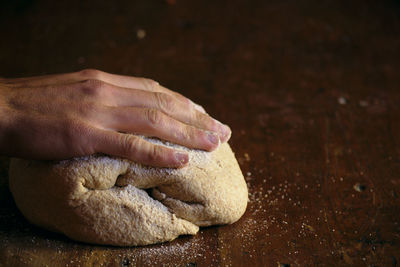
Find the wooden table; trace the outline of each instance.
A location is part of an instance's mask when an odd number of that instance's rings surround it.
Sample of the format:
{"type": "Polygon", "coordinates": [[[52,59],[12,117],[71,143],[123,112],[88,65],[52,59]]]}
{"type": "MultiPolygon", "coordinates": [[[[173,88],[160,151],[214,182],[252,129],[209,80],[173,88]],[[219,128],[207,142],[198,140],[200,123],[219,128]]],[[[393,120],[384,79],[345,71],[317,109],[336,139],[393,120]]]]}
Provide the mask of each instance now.
{"type": "Polygon", "coordinates": [[[89,67],[122,74],[150,77],[202,104],[212,115],[231,126],[233,133],[230,143],[237,156],[249,187],[249,206],[243,218],[233,225],[204,228],[195,236],[186,236],[169,243],[144,247],[122,248],[82,244],[32,226],[18,213],[7,186],[8,158],[1,159],[0,208],[0,261],[2,266],[90,266],[308,266],[312,265],[325,266],[398,266],[400,261],[400,4],[396,0],[373,1],[310,0],[306,1],[160,1],[96,1],[6,1],[1,8],[0,75],[8,77],[71,71],[89,67]]]}

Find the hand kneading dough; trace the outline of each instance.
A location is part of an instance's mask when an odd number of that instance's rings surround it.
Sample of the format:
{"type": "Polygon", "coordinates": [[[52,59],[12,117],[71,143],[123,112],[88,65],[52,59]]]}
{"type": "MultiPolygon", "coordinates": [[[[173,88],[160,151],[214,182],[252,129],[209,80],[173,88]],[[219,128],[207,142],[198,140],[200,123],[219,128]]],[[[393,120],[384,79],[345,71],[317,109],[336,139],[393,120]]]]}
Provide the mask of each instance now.
{"type": "Polygon", "coordinates": [[[37,225],[53,231],[60,232],[73,239],[91,243],[123,246],[144,245],[172,240],[181,235],[192,235],[197,233],[200,226],[207,226],[215,224],[229,224],[238,220],[245,211],[248,199],[247,187],[237,162],[228,144],[221,144],[219,148],[212,152],[193,150],[152,139],[146,139],[151,142],[188,151],[190,157],[189,166],[180,169],[158,168],[147,167],[125,160],[102,156],[92,156],[57,162],[32,161],[17,159],[12,159],[10,166],[9,185],[17,206],[28,220],[37,225]]]}

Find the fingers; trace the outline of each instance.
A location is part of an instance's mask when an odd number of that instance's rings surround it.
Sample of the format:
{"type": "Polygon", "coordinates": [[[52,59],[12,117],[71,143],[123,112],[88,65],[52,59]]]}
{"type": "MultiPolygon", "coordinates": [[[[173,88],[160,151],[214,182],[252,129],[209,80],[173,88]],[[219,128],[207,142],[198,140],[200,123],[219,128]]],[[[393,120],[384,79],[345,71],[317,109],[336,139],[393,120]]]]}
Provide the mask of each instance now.
{"type": "Polygon", "coordinates": [[[118,87],[133,89],[137,89],[146,91],[151,92],[160,92],[174,97],[178,99],[183,102],[194,105],[195,109],[200,112],[205,113],[204,108],[199,105],[194,103],[189,99],[180,94],[160,85],[159,83],[153,80],[145,78],[136,77],[113,74],[91,69],[87,69],[73,74],[76,80],[80,80],[95,79],[100,80],[118,87]]]}
{"type": "Polygon", "coordinates": [[[99,80],[119,87],[123,87],[133,89],[137,89],[154,92],[163,92],[174,96],[180,98],[185,101],[191,101],[180,94],[166,88],[162,86],[157,82],[153,80],[145,78],[128,76],[112,74],[94,69],[86,69],[81,71],[69,73],[39,76],[22,78],[8,79],[9,86],[22,86],[33,87],[55,85],[60,85],[74,83],[89,80],[99,80]]]}
{"type": "Polygon", "coordinates": [[[80,82],[88,80],[97,80],[119,87],[142,90],[150,92],[161,92],[173,96],[182,101],[194,105],[194,108],[200,112],[206,113],[203,107],[194,103],[189,99],[178,93],[168,89],[162,86],[157,82],[151,79],[120,75],[112,74],[94,69],[87,69],[76,72],[63,74],[47,75],[23,78],[7,79],[7,85],[11,87],[33,87],[57,85],[62,85],[80,82]]]}
{"type": "Polygon", "coordinates": [[[148,107],[154,108],[160,110],[166,114],[186,124],[191,125],[198,128],[214,132],[218,134],[221,142],[225,142],[229,139],[231,132],[228,126],[224,125],[203,112],[198,111],[193,103],[181,101],[173,96],[164,93],[156,92],[154,93],[150,93],[152,97],[147,97],[150,99],[154,99],[148,107]]]}
{"type": "Polygon", "coordinates": [[[88,70],[83,70],[74,74],[77,80],[96,79],[100,80],[119,87],[129,88],[134,89],[138,89],[153,92],[162,92],[176,97],[184,101],[191,101],[179,93],[178,93],[168,89],[162,86],[157,82],[153,80],[145,78],[128,76],[113,74],[91,69],[86,69],[88,70]]]}
{"type": "Polygon", "coordinates": [[[93,139],[95,150],[106,154],[129,159],[135,162],[150,166],[179,168],[187,165],[189,158],[188,154],[182,151],[175,150],[159,145],[153,144],[137,136],[115,132],[113,131],[98,129],[93,139]]]}
{"type": "Polygon", "coordinates": [[[217,148],[220,141],[218,135],[212,132],[203,130],[183,123],[175,119],[156,109],[126,107],[122,108],[109,107],[102,117],[100,124],[107,128],[115,131],[132,133],[149,136],[152,136],[191,148],[193,148],[211,151],[217,148]]]}
{"type": "Polygon", "coordinates": [[[173,96],[159,92],[151,92],[133,89],[120,88],[112,93],[112,97],[107,98],[113,102],[114,106],[133,107],[141,107],[159,110],[171,117],[181,122],[201,129],[217,133],[222,143],[225,142],[230,138],[231,132],[228,126],[224,125],[206,114],[197,110],[194,104],[178,99],[173,96]]]}

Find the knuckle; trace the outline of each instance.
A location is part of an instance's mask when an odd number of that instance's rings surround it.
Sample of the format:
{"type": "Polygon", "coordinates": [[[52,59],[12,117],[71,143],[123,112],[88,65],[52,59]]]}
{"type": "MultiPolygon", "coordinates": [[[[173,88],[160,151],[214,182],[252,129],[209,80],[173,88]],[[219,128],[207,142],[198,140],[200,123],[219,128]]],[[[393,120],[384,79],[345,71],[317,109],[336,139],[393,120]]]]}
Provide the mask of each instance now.
{"type": "Polygon", "coordinates": [[[122,146],[122,153],[125,155],[130,155],[136,160],[142,163],[147,164],[153,165],[156,163],[162,162],[165,157],[164,151],[162,147],[148,143],[142,139],[138,137],[130,135],[123,135],[122,146]]]}
{"type": "Polygon", "coordinates": [[[99,70],[95,69],[84,69],[80,71],[79,70],[78,75],[81,77],[86,80],[87,79],[100,79],[102,75],[103,72],[99,70]]]}
{"type": "Polygon", "coordinates": [[[180,139],[193,144],[193,143],[197,143],[197,142],[199,138],[199,133],[201,133],[201,131],[196,129],[193,127],[189,126],[185,126],[181,131],[180,136],[179,134],[180,139]]]}
{"type": "Polygon", "coordinates": [[[155,109],[146,109],[146,118],[150,126],[155,127],[156,127],[161,124],[162,124],[164,118],[163,113],[155,109]]]}
{"type": "Polygon", "coordinates": [[[193,121],[200,122],[204,123],[208,121],[208,120],[207,116],[205,116],[199,112],[195,111],[197,110],[192,110],[192,113],[191,111],[193,121]]]}
{"type": "Polygon", "coordinates": [[[219,125],[217,121],[212,118],[208,115],[202,113],[198,111],[194,111],[195,116],[194,114],[196,120],[200,122],[204,125],[203,127],[207,130],[213,131],[214,132],[218,132],[219,128],[219,125]]]}
{"type": "Polygon", "coordinates": [[[122,145],[123,154],[127,155],[134,154],[136,153],[138,144],[138,138],[134,136],[126,134],[122,135],[122,137],[123,140],[121,141],[122,145]]]}
{"type": "Polygon", "coordinates": [[[192,126],[185,126],[180,129],[180,130],[177,135],[181,141],[185,144],[187,144],[194,147],[203,148],[205,141],[204,131],[192,126]]]}
{"type": "Polygon", "coordinates": [[[159,83],[151,79],[146,78],[142,78],[142,82],[146,90],[151,91],[153,92],[158,91],[159,83]]]}
{"type": "Polygon", "coordinates": [[[175,101],[173,97],[166,94],[165,93],[155,92],[154,95],[156,99],[157,104],[160,109],[164,111],[173,111],[175,108],[175,101]]]}
{"type": "MultiPolygon", "coordinates": [[[[211,130],[215,132],[219,132],[220,124],[221,123],[219,123],[215,120],[210,117],[211,116],[205,115],[206,119],[205,118],[206,124],[209,128],[211,130]]],[[[204,116],[203,113],[202,116],[204,116]]]]}
{"type": "Polygon", "coordinates": [[[150,149],[148,155],[147,153],[147,158],[146,160],[153,163],[162,161],[164,157],[163,149],[159,146],[155,145],[152,145],[150,149]]]}
{"type": "Polygon", "coordinates": [[[107,84],[104,82],[100,80],[93,79],[89,79],[82,82],[82,87],[81,87],[84,94],[95,97],[99,97],[103,96],[107,89],[107,84]]]}

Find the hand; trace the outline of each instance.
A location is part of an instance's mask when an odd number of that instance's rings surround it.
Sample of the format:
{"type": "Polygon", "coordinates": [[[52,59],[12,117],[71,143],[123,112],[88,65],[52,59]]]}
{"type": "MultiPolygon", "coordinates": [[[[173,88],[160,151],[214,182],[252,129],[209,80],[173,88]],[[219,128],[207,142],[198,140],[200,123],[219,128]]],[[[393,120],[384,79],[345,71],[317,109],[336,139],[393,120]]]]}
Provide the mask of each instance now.
{"type": "Polygon", "coordinates": [[[163,167],[181,167],[186,165],[189,159],[187,153],[152,144],[137,136],[128,133],[155,137],[188,147],[212,151],[222,142],[226,142],[230,137],[230,129],[209,116],[202,108],[183,96],[160,85],[156,82],[148,79],[116,75],[94,70],[84,70],[79,72],[65,74],[13,79],[0,79],[0,150],[3,155],[41,160],[65,159],[73,157],[102,153],[125,158],[147,165],[163,167]]]}

